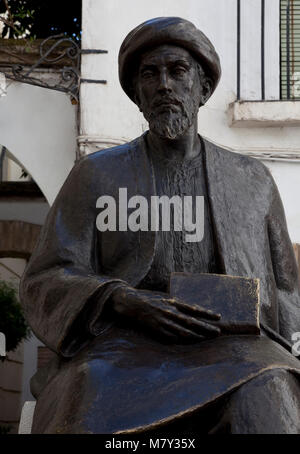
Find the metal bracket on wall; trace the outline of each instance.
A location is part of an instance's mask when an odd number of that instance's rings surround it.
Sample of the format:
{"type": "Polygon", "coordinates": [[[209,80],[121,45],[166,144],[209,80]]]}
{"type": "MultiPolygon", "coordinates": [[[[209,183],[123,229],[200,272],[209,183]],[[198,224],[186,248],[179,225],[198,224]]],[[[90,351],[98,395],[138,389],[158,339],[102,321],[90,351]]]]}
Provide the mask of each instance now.
{"type": "MultiPolygon", "coordinates": [[[[107,50],[95,49],[81,49],[80,54],[81,52],[81,55],[102,54],[107,54],[108,52],[107,50]]],[[[80,78],[80,83],[102,84],[107,84],[107,81],[105,80],[92,79],[80,78]]]]}
{"type": "Polygon", "coordinates": [[[80,83],[84,83],[99,84],[105,84],[108,82],[105,80],[89,79],[82,79],[81,77],[80,82],[80,83]]]}
{"type": "Polygon", "coordinates": [[[2,72],[6,78],[15,81],[38,86],[67,93],[77,104],[79,101],[79,93],[80,83],[85,83],[106,84],[107,80],[87,79],[80,78],[80,69],[81,55],[94,54],[107,54],[108,50],[94,49],[81,49],[75,41],[63,35],[55,35],[47,38],[41,42],[39,49],[40,58],[30,67],[19,64],[15,64],[10,67],[8,72],[2,72]],[[46,69],[53,68],[58,75],[59,79],[54,82],[50,82],[44,77],[42,77],[37,73],[40,68],[46,69]]]}

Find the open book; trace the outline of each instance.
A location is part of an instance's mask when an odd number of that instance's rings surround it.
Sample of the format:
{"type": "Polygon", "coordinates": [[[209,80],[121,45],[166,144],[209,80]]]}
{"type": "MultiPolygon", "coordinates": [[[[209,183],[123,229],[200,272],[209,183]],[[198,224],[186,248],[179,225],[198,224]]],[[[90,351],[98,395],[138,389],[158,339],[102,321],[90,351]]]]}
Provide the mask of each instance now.
{"type": "Polygon", "coordinates": [[[208,274],[172,273],[170,277],[170,295],[191,304],[201,306],[205,308],[221,314],[221,320],[213,323],[220,327],[223,334],[260,334],[259,319],[259,279],[224,275],[208,274]]]}

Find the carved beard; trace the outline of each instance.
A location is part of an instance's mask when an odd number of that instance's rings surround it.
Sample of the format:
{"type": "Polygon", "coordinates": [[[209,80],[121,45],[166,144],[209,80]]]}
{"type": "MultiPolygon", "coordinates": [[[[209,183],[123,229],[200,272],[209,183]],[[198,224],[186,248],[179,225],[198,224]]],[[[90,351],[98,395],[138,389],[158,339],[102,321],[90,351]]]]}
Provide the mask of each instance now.
{"type": "Polygon", "coordinates": [[[155,105],[158,103],[153,103],[154,107],[150,110],[141,105],[141,109],[145,118],[149,123],[150,130],[155,134],[164,139],[169,139],[173,140],[178,138],[184,134],[192,125],[199,109],[194,99],[189,99],[189,103],[176,100],[176,105],[172,105],[163,108],[155,105]]]}

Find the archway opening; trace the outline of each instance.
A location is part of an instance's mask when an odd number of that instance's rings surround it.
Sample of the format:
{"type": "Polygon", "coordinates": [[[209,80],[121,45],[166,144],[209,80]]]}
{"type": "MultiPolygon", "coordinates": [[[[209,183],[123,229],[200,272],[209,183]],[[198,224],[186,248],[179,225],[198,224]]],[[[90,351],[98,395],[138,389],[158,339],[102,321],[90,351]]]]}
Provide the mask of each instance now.
{"type": "MultiPolygon", "coordinates": [[[[13,285],[18,293],[19,283],[24,270],[37,242],[40,231],[50,207],[42,192],[24,166],[15,157],[13,153],[4,146],[0,146],[0,281],[13,285]]],[[[17,433],[21,410],[24,402],[33,398],[30,392],[30,379],[37,369],[38,349],[42,344],[32,334],[29,339],[24,340],[15,351],[8,352],[4,362],[0,361],[0,431],[10,431],[7,433],[17,433]]]]}

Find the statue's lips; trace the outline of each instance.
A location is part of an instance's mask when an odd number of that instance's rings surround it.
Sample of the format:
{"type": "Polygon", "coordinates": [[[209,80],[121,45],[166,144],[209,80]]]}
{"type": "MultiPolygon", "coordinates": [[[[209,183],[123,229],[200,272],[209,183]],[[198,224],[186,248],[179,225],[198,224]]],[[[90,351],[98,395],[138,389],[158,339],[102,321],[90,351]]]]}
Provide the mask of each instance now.
{"type": "Polygon", "coordinates": [[[157,111],[166,110],[173,110],[178,111],[179,107],[180,109],[180,104],[178,101],[172,100],[164,100],[162,101],[156,102],[153,104],[153,108],[157,111]]]}

